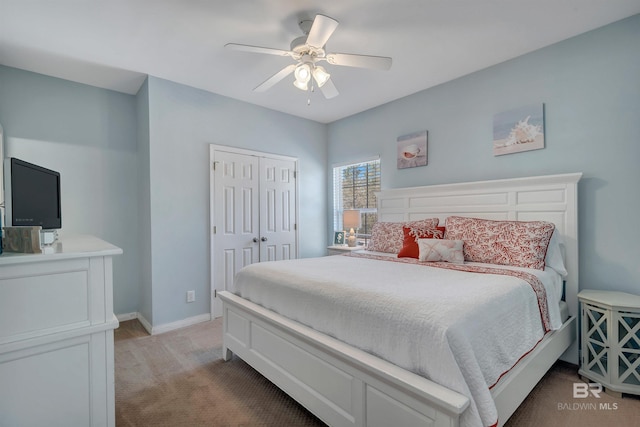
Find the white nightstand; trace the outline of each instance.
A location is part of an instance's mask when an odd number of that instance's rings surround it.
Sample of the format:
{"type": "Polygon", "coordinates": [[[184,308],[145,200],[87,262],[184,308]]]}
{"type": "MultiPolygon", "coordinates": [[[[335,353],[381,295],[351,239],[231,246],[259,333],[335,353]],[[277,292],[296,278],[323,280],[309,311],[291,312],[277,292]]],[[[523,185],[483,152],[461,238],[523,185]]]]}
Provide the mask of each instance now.
{"type": "Polygon", "coordinates": [[[364,246],[359,246],[351,247],[344,245],[334,245],[332,246],[328,246],[328,255],[340,255],[349,252],[360,251],[365,249],[364,246]]]}
{"type": "Polygon", "coordinates": [[[581,347],[582,351],[579,374],[587,378],[600,383],[610,391],[640,395],[640,296],[621,292],[609,291],[584,290],[577,295],[581,303],[581,347]]]}

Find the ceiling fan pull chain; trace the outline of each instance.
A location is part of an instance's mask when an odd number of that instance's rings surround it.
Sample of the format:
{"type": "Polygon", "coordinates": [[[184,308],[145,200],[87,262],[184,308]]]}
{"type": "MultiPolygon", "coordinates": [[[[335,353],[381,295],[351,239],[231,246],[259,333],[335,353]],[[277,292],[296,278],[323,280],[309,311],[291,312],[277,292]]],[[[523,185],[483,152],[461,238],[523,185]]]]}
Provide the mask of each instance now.
{"type": "Polygon", "coordinates": [[[315,87],[313,79],[311,79],[311,84],[309,89],[308,96],[307,105],[310,106],[311,100],[311,93],[314,92],[315,92],[315,87]]]}

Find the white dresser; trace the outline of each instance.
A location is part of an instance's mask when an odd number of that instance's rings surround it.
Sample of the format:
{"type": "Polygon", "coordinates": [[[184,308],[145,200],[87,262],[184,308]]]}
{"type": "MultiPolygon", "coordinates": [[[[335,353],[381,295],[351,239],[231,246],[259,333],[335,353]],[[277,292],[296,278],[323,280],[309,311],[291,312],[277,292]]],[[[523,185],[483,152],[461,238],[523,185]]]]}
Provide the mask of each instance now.
{"type": "Polygon", "coordinates": [[[113,312],[112,269],[112,257],[123,252],[119,248],[90,235],[63,239],[55,245],[55,254],[29,254],[5,253],[0,256],[0,426],[115,426],[113,330],[119,326],[113,312]]]}

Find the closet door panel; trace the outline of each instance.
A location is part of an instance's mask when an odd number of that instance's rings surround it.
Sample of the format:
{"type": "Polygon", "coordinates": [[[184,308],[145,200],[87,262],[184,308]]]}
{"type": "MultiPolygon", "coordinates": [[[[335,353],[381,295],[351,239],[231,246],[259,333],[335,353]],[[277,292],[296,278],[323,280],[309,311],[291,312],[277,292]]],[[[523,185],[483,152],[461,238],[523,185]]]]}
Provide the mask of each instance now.
{"type": "Polygon", "coordinates": [[[216,151],[214,161],[216,165],[214,182],[212,210],[214,215],[215,239],[213,254],[213,273],[214,289],[218,291],[225,290],[231,290],[235,275],[242,267],[259,261],[260,257],[259,232],[259,161],[257,157],[241,154],[220,151],[216,151]]]}
{"type": "Polygon", "coordinates": [[[260,224],[261,246],[260,261],[290,259],[296,256],[295,208],[296,206],[295,161],[265,157],[260,159],[260,224]]]}

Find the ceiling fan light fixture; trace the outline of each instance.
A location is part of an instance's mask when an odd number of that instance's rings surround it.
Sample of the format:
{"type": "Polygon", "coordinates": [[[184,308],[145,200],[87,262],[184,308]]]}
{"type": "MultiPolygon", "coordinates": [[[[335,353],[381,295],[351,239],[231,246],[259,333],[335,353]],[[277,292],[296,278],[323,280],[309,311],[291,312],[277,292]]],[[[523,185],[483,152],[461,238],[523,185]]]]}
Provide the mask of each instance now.
{"type": "Polygon", "coordinates": [[[322,87],[329,79],[330,78],[330,74],[321,66],[315,66],[313,72],[313,76],[318,86],[318,87],[322,87]]]}
{"type": "Polygon", "coordinates": [[[332,76],[322,67],[315,64],[320,61],[325,61],[332,65],[369,69],[388,70],[392,63],[392,58],[377,56],[341,53],[329,53],[325,51],[326,44],[338,26],[338,21],[322,14],[317,14],[312,20],[304,19],[298,23],[304,35],[297,37],[291,42],[289,51],[265,47],[233,43],[225,43],[225,48],[240,51],[290,57],[294,62],[285,67],[253,89],[257,92],[264,92],[294,73],[294,86],[300,90],[313,92],[316,87],[320,88],[322,93],[326,99],[331,99],[339,94],[334,84],[332,76]]]}
{"type": "Polygon", "coordinates": [[[302,63],[296,67],[294,74],[296,81],[305,84],[309,82],[311,78],[311,69],[308,63],[302,63]]]}
{"type": "Polygon", "coordinates": [[[294,80],[293,85],[299,89],[305,91],[309,90],[308,89],[308,83],[306,82],[302,82],[298,80],[294,80]]]}

